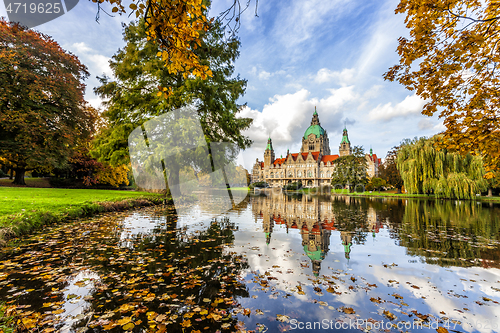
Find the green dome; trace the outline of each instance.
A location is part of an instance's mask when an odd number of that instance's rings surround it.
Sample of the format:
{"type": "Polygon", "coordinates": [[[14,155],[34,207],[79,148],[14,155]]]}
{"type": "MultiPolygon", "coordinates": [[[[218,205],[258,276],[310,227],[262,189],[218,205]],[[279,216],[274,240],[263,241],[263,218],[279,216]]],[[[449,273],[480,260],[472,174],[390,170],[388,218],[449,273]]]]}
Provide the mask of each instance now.
{"type": "Polygon", "coordinates": [[[325,130],[319,125],[311,125],[306,131],[304,135],[305,140],[311,133],[316,135],[316,137],[320,137],[320,135],[324,135],[325,134],[325,130]]]}
{"type": "Polygon", "coordinates": [[[304,251],[309,258],[314,261],[320,261],[324,259],[325,258],[325,254],[320,250],[317,250],[313,252],[308,250],[308,246],[306,245],[305,244],[303,248],[304,250],[304,251]]]}

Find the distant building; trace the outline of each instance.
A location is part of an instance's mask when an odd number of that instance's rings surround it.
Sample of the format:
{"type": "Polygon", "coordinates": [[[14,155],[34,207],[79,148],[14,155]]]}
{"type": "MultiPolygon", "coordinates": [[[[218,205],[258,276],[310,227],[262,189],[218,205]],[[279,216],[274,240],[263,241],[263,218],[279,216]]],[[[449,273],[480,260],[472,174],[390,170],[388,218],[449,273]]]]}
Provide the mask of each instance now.
{"type": "MultiPolygon", "coordinates": [[[[290,153],[287,151],[285,158],[281,157],[276,160],[271,138],[268,139],[268,143],[264,155],[264,162],[257,160],[252,169],[251,182],[264,181],[274,187],[279,187],[284,186],[289,183],[296,182],[300,180],[305,187],[314,187],[330,184],[333,168],[333,162],[340,156],[344,156],[352,154],[351,144],[348,137],[348,133],[346,128],[344,128],[342,137],[339,148],[339,155],[332,155],[330,151],[329,140],[327,131],[322,128],[319,121],[318,114],[315,108],[310,125],[305,132],[302,138],[302,145],[300,153],[290,153]]],[[[366,155],[368,176],[371,177],[378,175],[378,168],[381,162],[370,148],[370,153],[366,155]]]]}

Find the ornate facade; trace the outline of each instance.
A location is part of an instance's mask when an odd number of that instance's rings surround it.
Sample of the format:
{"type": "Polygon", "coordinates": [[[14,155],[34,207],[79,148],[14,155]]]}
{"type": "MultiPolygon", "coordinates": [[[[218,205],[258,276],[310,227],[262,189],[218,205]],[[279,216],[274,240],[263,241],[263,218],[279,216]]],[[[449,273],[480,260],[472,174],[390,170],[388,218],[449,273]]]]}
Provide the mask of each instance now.
{"type": "MultiPolygon", "coordinates": [[[[352,151],[351,144],[348,137],[347,129],[344,128],[338,155],[332,155],[330,149],[327,131],[322,128],[319,119],[317,112],[315,108],[310,125],[305,132],[302,138],[302,145],[299,153],[286,153],[286,157],[276,158],[271,138],[268,139],[268,143],[264,155],[264,162],[257,160],[252,169],[252,182],[264,181],[274,187],[280,187],[284,186],[288,183],[296,182],[300,180],[305,187],[315,187],[330,184],[332,172],[334,167],[332,162],[341,156],[351,155],[352,151]]],[[[371,177],[378,175],[378,167],[380,163],[380,159],[370,150],[370,154],[366,154],[368,176],[371,177]]]]}

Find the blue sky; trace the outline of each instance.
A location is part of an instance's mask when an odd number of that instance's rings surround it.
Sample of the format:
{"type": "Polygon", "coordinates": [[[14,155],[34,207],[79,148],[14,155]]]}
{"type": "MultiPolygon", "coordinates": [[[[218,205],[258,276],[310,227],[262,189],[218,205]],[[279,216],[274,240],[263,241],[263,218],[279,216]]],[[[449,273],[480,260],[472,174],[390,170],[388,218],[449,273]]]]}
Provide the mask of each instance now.
{"type": "MultiPolygon", "coordinates": [[[[309,124],[316,105],[322,127],[328,132],[332,154],[337,154],[343,127],[346,122],[351,145],[362,145],[367,152],[371,146],[378,157],[385,157],[387,151],[403,139],[436,134],[444,129],[441,120],[420,115],[424,101],[397,83],[384,81],[382,75],[391,66],[398,62],[397,39],[408,34],[404,24],[404,16],[394,14],[398,1],[334,0],[259,0],[257,18],[255,14],[255,0],[243,15],[239,35],[241,41],[240,56],[235,65],[235,73],[248,80],[247,90],[240,103],[248,103],[242,114],[254,118],[254,124],[247,133],[255,144],[244,153],[246,163],[262,158],[268,136],[272,138],[277,158],[288,150],[299,152],[302,136],[309,124]]],[[[98,83],[95,77],[104,73],[111,76],[108,60],[123,45],[121,24],[130,20],[125,16],[110,17],[101,12],[99,24],[95,22],[96,4],[83,0],[68,13],[35,29],[51,36],[65,49],[75,54],[89,69],[86,98],[94,106],[100,106],[100,99],[91,91],[98,83]]],[[[210,15],[215,16],[229,6],[232,0],[214,0],[210,15]]],[[[6,16],[5,8],[0,4],[0,16],[6,16]]],[[[111,12],[109,4],[103,7],[111,12]]]]}

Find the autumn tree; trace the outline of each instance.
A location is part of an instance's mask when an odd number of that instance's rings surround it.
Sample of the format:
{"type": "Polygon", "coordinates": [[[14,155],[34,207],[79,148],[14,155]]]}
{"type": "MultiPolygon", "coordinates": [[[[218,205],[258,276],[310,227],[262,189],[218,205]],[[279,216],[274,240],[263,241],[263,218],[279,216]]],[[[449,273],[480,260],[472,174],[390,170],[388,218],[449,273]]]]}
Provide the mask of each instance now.
{"type": "Polygon", "coordinates": [[[434,142],[439,139],[435,137],[430,139],[424,138],[410,140],[406,140],[398,151],[396,163],[402,177],[406,191],[411,194],[433,194],[437,197],[442,198],[447,198],[470,199],[482,191],[486,190],[487,182],[484,178],[485,171],[483,166],[482,157],[469,155],[464,156],[442,149],[439,150],[434,147],[434,142]]]}
{"type": "Polygon", "coordinates": [[[388,152],[384,161],[379,168],[379,177],[385,180],[387,184],[391,185],[397,188],[399,194],[403,185],[403,181],[402,179],[396,163],[397,153],[400,147],[394,147],[388,152]]]}
{"type": "Polygon", "coordinates": [[[0,155],[16,172],[14,184],[25,185],[24,177],[26,170],[47,169],[64,165],[76,140],[89,135],[93,130],[94,120],[97,116],[96,110],[85,104],[84,97],[85,86],[82,82],[88,75],[87,68],[73,55],[65,51],[53,40],[48,36],[0,19],[0,155]]]}
{"type": "Polygon", "coordinates": [[[165,67],[162,60],[157,57],[158,45],[147,38],[145,22],[127,26],[124,31],[124,38],[127,43],[125,47],[112,57],[110,65],[117,80],[111,80],[106,77],[101,78],[101,86],[95,89],[96,93],[106,100],[105,105],[107,109],[104,114],[110,124],[97,139],[93,154],[102,161],[108,161],[114,165],[129,163],[128,137],[133,130],[147,121],[161,115],[186,106],[194,108],[199,116],[204,134],[207,142],[232,142],[242,149],[249,146],[251,142],[248,138],[242,135],[241,131],[249,127],[252,119],[237,117],[242,107],[235,102],[244,93],[246,81],[233,76],[234,68],[233,63],[238,55],[239,42],[235,40],[228,43],[221,40],[222,32],[220,28],[215,27],[204,34],[201,39],[201,45],[195,51],[202,64],[212,70],[212,76],[205,79],[183,73],[170,73],[165,67]],[[170,92],[167,98],[158,92],[158,85],[170,92]]]}
{"type": "Polygon", "coordinates": [[[384,77],[391,81],[396,80],[410,90],[414,90],[419,96],[426,100],[422,113],[430,117],[436,113],[444,120],[446,128],[439,146],[461,153],[483,156],[488,179],[494,176],[492,171],[500,167],[500,120],[498,108],[500,101],[499,73],[497,69],[500,52],[500,7],[495,0],[478,1],[474,0],[401,0],[395,12],[406,15],[405,23],[409,30],[409,38],[400,37],[397,51],[400,56],[399,64],[391,67],[384,77]]]}
{"type": "Polygon", "coordinates": [[[352,192],[359,189],[360,187],[364,189],[364,186],[368,183],[367,170],[367,163],[363,147],[355,146],[353,149],[352,154],[340,157],[333,162],[334,170],[332,173],[332,179],[331,183],[334,188],[338,188],[338,186],[347,187],[351,193],[352,192]]]}
{"type": "MultiPolygon", "coordinates": [[[[168,73],[173,74],[193,75],[204,79],[213,75],[211,70],[196,51],[202,44],[203,35],[216,24],[227,30],[229,39],[233,39],[241,24],[240,15],[249,7],[251,0],[242,5],[240,0],[233,0],[229,7],[216,18],[208,19],[206,14],[211,2],[210,0],[133,0],[126,9],[122,0],[91,0],[98,5],[96,20],[98,20],[102,5],[106,2],[112,5],[112,13],[133,15],[144,22],[145,28],[144,32],[149,40],[157,44],[159,49],[157,55],[161,58],[168,73]]],[[[168,96],[170,90],[163,90],[164,95],[168,96]]],[[[258,0],[256,0],[255,15],[257,15],[258,0]]]]}

